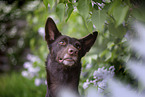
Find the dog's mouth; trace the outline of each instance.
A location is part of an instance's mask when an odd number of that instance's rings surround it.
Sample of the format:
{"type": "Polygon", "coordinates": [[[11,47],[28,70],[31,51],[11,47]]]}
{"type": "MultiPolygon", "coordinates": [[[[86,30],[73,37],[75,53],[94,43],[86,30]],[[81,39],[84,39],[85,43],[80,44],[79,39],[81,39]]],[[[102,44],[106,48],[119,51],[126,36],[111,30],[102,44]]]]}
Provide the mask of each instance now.
{"type": "Polygon", "coordinates": [[[76,63],[75,59],[74,59],[70,57],[71,58],[59,58],[59,63],[61,63],[67,66],[71,66],[75,64],[76,63]]]}
{"type": "Polygon", "coordinates": [[[71,58],[64,58],[66,59],[59,58],[59,61],[60,63],[64,61],[65,60],[70,62],[75,60],[71,58]]]}

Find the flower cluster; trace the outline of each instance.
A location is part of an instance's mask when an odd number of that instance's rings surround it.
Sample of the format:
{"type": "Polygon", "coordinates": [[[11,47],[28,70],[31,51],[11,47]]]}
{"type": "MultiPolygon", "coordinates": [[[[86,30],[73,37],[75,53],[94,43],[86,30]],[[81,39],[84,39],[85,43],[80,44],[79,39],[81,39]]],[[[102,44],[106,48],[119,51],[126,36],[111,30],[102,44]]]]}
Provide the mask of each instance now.
{"type": "Polygon", "coordinates": [[[40,70],[40,67],[33,67],[33,65],[32,65],[35,61],[39,61],[40,59],[36,56],[29,54],[27,56],[28,61],[23,64],[23,67],[27,70],[22,71],[22,76],[26,77],[31,79],[32,78],[37,75],[40,70]]]}
{"type": "Polygon", "coordinates": [[[106,87],[107,87],[107,83],[108,79],[112,78],[114,75],[114,70],[115,70],[114,66],[112,66],[108,69],[110,70],[105,69],[105,67],[99,68],[97,69],[99,70],[94,71],[93,77],[93,81],[92,79],[90,82],[88,78],[84,84],[83,85],[84,90],[85,89],[88,88],[89,85],[92,84],[97,87],[98,87],[98,92],[103,92],[106,87]]]}
{"type": "Polygon", "coordinates": [[[39,77],[38,76],[40,69],[40,67],[39,66],[35,67],[34,68],[33,63],[37,61],[38,62],[40,62],[40,59],[38,57],[31,54],[29,54],[28,53],[27,58],[28,61],[23,64],[23,66],[25,70],[24,70],[21,72],[22,76],[23,76],[30,79],[35,78],[35,80],[35,82],[34,82],[36,86],[38,86],[45,83],[44,79],[40,79],[35,77],[39,77]]]}

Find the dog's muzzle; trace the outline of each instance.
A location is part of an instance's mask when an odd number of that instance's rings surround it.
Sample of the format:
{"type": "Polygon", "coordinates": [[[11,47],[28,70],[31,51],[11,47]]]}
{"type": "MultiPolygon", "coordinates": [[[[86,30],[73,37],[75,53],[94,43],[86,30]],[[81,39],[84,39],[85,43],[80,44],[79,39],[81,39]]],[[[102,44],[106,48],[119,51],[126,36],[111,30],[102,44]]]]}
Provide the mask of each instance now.
{"type": "Polygon", "coordinates": [[[67,54],[65,54],[63,58],[59,58],[59,63],[60,63],[67,66],[71,66],[75,64],[77,60],[77,56],[71,56],[67,54]]]}
{"type": "Polygon", "coordinates": [[[59,54],[58,53],[57,61],[62,64],[66,66],[70,66],[74,65],[77,61],[78,57],[78,50],[74,47],[72,45],[68,45],[66,49],[61,50],[59,54]]]}

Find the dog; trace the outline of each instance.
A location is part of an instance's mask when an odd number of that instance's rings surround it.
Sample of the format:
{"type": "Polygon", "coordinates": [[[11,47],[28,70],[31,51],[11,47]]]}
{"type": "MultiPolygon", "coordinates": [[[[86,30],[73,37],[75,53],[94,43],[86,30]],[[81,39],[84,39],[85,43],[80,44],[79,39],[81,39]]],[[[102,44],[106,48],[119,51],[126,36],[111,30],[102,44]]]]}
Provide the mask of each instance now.
{"type": "Polygon", "coordinates": [[[80,75],[81,69],[81,59],[90,49],[93,45],[97,37],[98,33],[97,31],[93,32],[93,33],[88,35],[85,37],[80,39],[72,38],[68,36],[64,35],[61,34],[52,18],[48,17],[48,18],[45,25],[45,39],[47,43],[49,49],[49,53],[47,58],[46,60],[46,64],[47,82],[47,90],[46,97],[58,97],[59,94],[58,93],[64,88],[70,89],[74,93],[79,95],[78,88],[80,75]]]}

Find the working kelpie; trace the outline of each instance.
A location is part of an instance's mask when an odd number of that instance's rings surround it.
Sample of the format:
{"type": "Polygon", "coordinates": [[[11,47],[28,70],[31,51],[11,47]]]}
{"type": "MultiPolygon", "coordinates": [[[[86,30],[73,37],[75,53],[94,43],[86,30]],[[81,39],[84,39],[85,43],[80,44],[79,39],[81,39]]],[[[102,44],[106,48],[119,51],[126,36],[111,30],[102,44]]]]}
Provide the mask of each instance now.
{"type": "Polygon", "coordinates": [[[51,19],[53,18],[48,18],[46,22],[45,29],[45,38],[47,42],[49,49],[50,53],[47,58],[46,63],[47,81],[47,92],[46,97],[57,97],[59,92],[64,88],[64,87],[73,91],[74,93],[79,94],[78,91],[79,80],[81,69],[81,59],[90,49],[94,43],[96,39],[98,33],[96,32],[94,32],[85,37],[81,39],[72,38],[68,36],[62,35],[57,28],[55,22],[51,19]]]}

